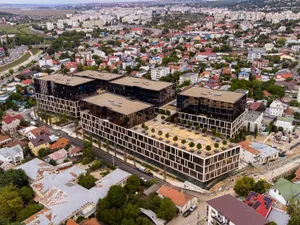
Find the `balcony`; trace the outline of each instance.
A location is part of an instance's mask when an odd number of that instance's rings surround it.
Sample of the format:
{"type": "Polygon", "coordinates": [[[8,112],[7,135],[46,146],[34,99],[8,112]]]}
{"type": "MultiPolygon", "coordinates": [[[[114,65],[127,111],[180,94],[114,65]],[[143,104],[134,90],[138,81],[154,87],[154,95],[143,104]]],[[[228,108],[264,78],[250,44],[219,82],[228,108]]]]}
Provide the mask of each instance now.
{"type": "Polygon", "coordinates": [[[227,219],[226,218],[224,222],[223,219],[223,218],[219,216],[212,216],[213,221],[217,224],[215,225],[229,225],[229,220],[227,219]]]}

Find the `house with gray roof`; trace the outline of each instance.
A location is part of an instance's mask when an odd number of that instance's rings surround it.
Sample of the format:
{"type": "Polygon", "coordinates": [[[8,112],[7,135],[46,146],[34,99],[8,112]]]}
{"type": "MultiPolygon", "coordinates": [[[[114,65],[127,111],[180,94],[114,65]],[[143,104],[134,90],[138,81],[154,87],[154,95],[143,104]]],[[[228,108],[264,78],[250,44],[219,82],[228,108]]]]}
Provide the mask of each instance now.
{"type": "Polygon", "coordinates": [[[23,150],[21,146],[19,145],[15,145],[17,146],[9,147],[5,147],[0,149],[0,161],[7,163],[10,163],[15,165],[23,160],[24,158],[23,150]]]}
{"type": "MultiPolygon", "coordinates": [[[[97,203],[99,199],[106,197],[110,187],[116,185],[125,186],[127,178],[132,175],[118,168],[103,178],[95,182],[95,186],[90,189],[86,189],[77,183],[78,177],[82,174],[86,173],[86,171],[76,166],[72,166],[64,170],[44,171],[42,176],[31,183],[31,186],[39,198],[39,203],[43,205],[44,209],[31,216],[23,222],[28,225],[34,225],[63,224],[70,218],[75,220],[80,216],[87,218],[95,212],[97,203]]],[[[28,162],[29,165],[35,165],[33,168],[24,164],[19,168],[22,168],[28,176],[37,177],[36,173],[40,174],[41,170],[37,169],[41,164],[41,160],[32,163],[28,162]]],[[[45,168],[44,163],[42,168],[45,168]]]]}

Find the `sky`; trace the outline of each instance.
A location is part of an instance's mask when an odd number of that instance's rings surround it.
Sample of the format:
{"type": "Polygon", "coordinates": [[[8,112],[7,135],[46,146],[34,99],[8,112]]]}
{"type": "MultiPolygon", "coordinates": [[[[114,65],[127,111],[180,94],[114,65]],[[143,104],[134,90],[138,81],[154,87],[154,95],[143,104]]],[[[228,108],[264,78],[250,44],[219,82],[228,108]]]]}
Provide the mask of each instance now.
{"type": "Polygon", "coordinates": [[[87,3],[100,2],[98,3],[105,2],[113,2],[115,1],[119,2],[124,1],[126,0],[109,0],[111,1],[105,0],[25,0],[0,0],[0,4],[74,4],[87,3]]]}

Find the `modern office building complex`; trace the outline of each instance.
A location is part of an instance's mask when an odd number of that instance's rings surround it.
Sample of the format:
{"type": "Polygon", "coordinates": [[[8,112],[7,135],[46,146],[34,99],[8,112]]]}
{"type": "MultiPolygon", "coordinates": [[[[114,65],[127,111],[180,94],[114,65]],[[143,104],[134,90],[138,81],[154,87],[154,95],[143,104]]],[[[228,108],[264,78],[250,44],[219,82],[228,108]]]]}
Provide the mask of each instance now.
{"type": "Polygon", "coordinates": [[[43,77],[37,78],[34,81],[36,92],[37,108],[43,110],[49,111],[53,113],[65,114],[70,117],[77,118],[79,117],[79,100],[83,98],[91,95],[96,94],[98,89],[105,89],[109,81],[116,79],[120,77],[120,75],[109,73],[102,73],[95,71],[84,71],[75,74],[71,76],[60,74],[55,74],[43,77]]]}
{"type": "Polygon", "coordinates": [[[155,106],[160,106],[167,103],[175,98],[175,84],[166,82],[146,80],[144,79],[129,77],[125,77],[110,82],[108,89],[109,92],[128,97],[152,104],[155,106]]]}
{"type": "Polygon", "coordinates": [[[217,91],[205,88],[198,87],[194,87],[186,90],[182,92],[177,95],[177,101],[178,119],[183,122],[186,126],[190,125],[195,126],[199,125],[202,130],[204,128],[210,131],[214,130],[218,133],[225,137],[230,138],[236,135],[243,125],[243,120],[245,112],[246,102],[246,95],[240,93],[225,91],[217,91]]]}
{"type": "Polygon", "coordinates": [[[201,186],[211,180],[222,175],[238,168],[239,164],[239,160],[240,146],[228,143],[204,134],[200,134],[161,120],[161,118],[153,118],[153,106],[141,102],[129,100],[124,97],[108,93],[104,93],[96,96],[86,98],[81,101],[81,123],[84,130],[95,138],[100,140],[105,143],[109,142],[111,149],[117,154],[123,155],[125,161],[129,157],[134,158],[153,165],[159,168],[164,169],[180,178],[194,183],[201,186]]]}

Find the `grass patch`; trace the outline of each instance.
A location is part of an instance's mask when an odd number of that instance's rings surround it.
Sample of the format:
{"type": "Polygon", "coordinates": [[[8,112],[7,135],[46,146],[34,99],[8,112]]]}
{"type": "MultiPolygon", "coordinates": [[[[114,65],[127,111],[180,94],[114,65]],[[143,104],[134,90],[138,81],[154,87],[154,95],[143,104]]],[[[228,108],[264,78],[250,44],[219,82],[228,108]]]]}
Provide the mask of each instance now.
{"type": "Polygon", "coordinates": [[[2,72],[10,69],[16,66],[17,66],[22,63],[28,60],[30,57],[31,56],[29,52],[27,52],[27,53],[23,55],[23,56],[16,60],[10,63],[0,67],[0,72],[2,72]]]}
{"type": "Polygon", "coordinates": [[[32,48],[31,51],[33,55],[35,55],[41,50],[37,48],[36,48],[32,48]]]}

